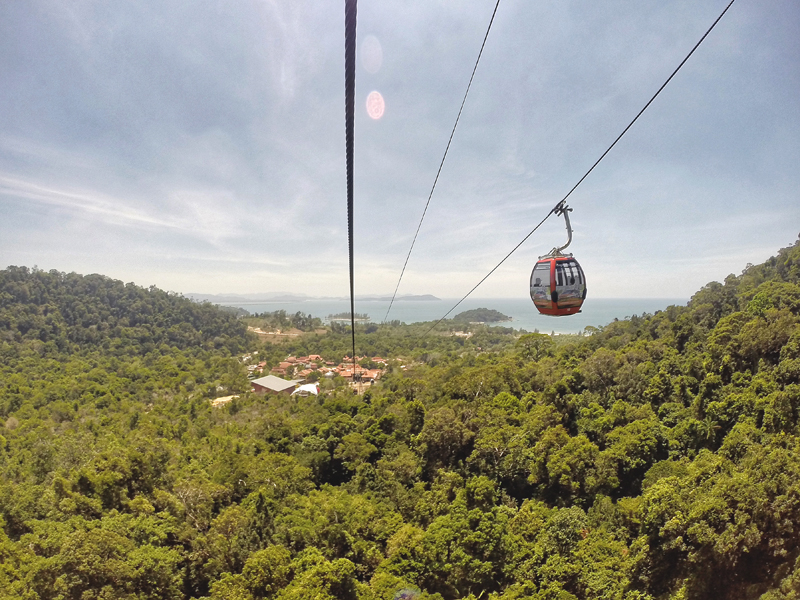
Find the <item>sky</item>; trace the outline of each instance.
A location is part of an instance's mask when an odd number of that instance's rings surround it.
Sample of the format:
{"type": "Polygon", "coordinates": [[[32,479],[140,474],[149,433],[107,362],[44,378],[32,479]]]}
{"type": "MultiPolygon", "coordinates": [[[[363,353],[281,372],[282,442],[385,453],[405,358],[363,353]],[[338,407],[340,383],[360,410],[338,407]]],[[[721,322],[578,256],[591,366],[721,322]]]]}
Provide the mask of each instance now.
{"type": "MultiPolygon", "coordinates": [[[[344,2],[325,0],[149,0],[119,2],[30,0],[0,3],[0,264],[106,276],[186,294],[293,292],[317,296],[346,296],[348,288],[344,115],[344,2]]],[[[800,5],[794,0],[738,0],[647,111],[569,199],[574,236],[570,249],[584,268],[592,297],[687,298],[704,285],[763,261],[796,241],[800,230],[800,5]]],[[[398,293],[463,296],[548,213],[641,109],[725,7],[729,0],[562,0],[501,0],[472,87],[398,293]]],[[[392,293],[429,194],[495,4],[494,0],[362,0],[358,5],[354,191],[355,293],[392,293]]],[[[474,294],[479,297],[526,297],[530,271],[538,257],[567,240],[563,221],[553,216],[474,294]]]]}

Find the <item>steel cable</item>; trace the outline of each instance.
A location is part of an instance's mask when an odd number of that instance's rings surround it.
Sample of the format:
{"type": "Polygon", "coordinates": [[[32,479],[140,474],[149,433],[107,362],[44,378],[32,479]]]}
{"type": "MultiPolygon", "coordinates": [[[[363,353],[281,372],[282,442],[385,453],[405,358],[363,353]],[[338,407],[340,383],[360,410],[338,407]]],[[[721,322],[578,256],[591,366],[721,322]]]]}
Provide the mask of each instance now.
{"type": "Polygon", "coordinates": [[[549,217],[570,196],[628,131],[678,72],[715,27],[736,0],[731,0],[729,3],[686,56],[645,105],[612,143],[569,191],[550,211],[545,218],[512,249],[508,254],[441,318],[422,335],[427,335],[439,324],[509,258],[549,217]]]}
{"type": "Polygon", "coordinates": [[[387,320],[395,299],[407,265],[415,244],[417,237],[426,214],[451,144],[456,129],[458,124],[476,71],[497,11],[500,1],[501,0],[497,0],[484,38],[459,110],[445,150],[439,166],[421,218],[414,235],[399,278],[388,308],[383,322],[385,323],[387,320]]]}
{"type": "Polygon", "coordinates": [[[354,143],[354,107],[355,85],[356,33],[357,9],[357,0],[345,0],[345,122],[346,156],[347,212],[349,259],[349,279],[350,293],[353,375],[353,381],[356,382],[355,322],[354,311],[354,256],[353,233],[353,165],[354,143]]]}

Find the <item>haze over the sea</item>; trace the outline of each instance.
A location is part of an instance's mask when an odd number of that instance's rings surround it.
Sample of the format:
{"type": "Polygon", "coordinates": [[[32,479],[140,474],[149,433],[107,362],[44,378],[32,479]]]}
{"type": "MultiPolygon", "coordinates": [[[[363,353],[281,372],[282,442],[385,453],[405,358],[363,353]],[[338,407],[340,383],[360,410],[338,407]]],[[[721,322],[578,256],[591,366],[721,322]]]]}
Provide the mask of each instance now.
{"type": "MultiPolygon", "coordinates": [[[[666,309],[670,305],[685,305],[687,299],[629,299],[587,298],[580,313],[565,317],[551,317],[539,314],[529,298],[473,298],[469,297],[449,317],[470,309],[481,308],[493,309],[513,318],[511,321],[489,324],[495,326],[511,327],[531,332],[535,330],[545,333],[580,333],[588,326],[601,327],[617,319],[666,309]]],[[[293,314],[298,311],[325,319],[329,314],[350,313],[349,299],[333,300],[310,300],[302,302],[226,303],[227,305],[240,307],[252,313],[273,312],[280,310],[293,314]]],[[[439,301],[395,302],[389,319],[410,323],[439,320],[459,299],[450,298],[439,301]]],[[[384,318],[389,303],[384,301],[355,301],[355,313],[369,315],[371,322],[380,323],[384,318]]]]}

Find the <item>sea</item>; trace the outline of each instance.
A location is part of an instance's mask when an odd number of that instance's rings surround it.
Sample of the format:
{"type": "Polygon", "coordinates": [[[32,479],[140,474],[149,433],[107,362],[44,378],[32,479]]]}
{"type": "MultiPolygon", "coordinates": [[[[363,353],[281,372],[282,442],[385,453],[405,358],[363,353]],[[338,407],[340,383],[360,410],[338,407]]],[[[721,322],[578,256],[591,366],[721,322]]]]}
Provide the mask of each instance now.
{"type": "MultiPolygon", "coordinates": [[[[582,333],[587,326],[602,327],[616,320],[622,320],[633,315],[652,314],[671,305],[686,305],[688,298],[589,298],[585,301],[580,313],[568,316],[554,317],[539,314],[530,298],[468,298],[450,313],[448,319],[466,310],[481,308],[494,309],[510,317],[510,321],[491,324],[531,332],[565,334],[582,333]]],[[[355,301],[355,312],[368,315],[371,322],[380,323],[384,321],[398,320],[407,324],[440,320],[456,303],[459,299],[442,299],[433,301],[395,301],[387,318],[388,301],[355,301]]],[[[252,314],[284,310],[291,315],[300,312],[320,318],[327,323],[329,314],[350,313],[349,299],[309,300],[285,302],[222,303],[227,306],[233,306],[247,310],[252,314]]]]}

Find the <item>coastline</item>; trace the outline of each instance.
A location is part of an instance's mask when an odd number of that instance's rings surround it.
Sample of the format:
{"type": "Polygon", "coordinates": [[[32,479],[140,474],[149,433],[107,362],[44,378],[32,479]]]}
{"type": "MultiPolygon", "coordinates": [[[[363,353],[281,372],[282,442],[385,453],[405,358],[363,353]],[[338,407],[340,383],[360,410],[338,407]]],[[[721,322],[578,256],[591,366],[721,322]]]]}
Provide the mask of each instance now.
{"type": "MultiPolygon", "coordinates": [[[[529,298],[468,298],[459,307],[462,311],[484,307],[498,311],[511,317],[511,321],[486,324],[490,326],[505,327],[532,332],[571,334],[583,332],[586,327],[602,327],[615,320],[622,320],[631,316],[663,310],[672,305],[685,305],[688,299],[676,298],[589,298],[585,301],[582,313],[563,317],[552,317],[539,314],[529,298]]],[[[306,300],[301,302],[227,303],[223,305],[246,309],[251,313],[284,310],[291,315],[300,312],[320,318],[327,322],[327,315],[350,311],[349,300],[306,300]]],[[[437,321],[459,300],[446,298],[438,301],[395,301],[387,320],[409,323],[437,321]]],[[[386,302],[356,300],[356,312],[369,315],[371,323],[382,323],[390,303],[386,302]]]]}

